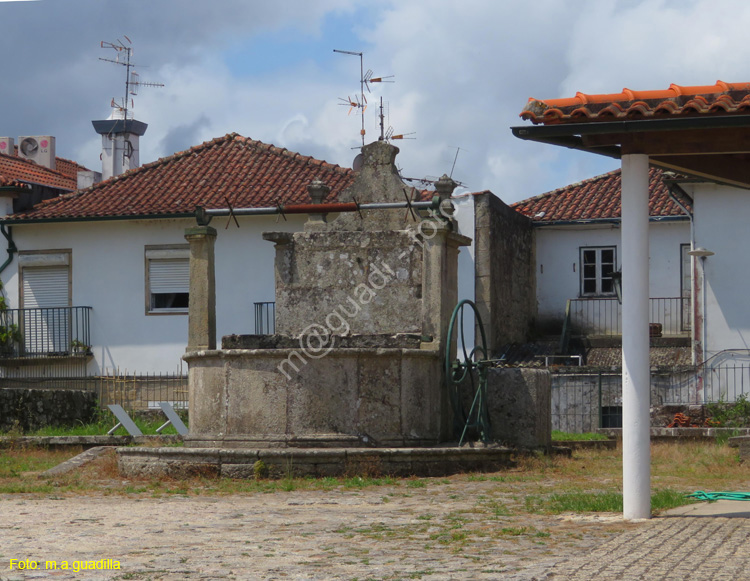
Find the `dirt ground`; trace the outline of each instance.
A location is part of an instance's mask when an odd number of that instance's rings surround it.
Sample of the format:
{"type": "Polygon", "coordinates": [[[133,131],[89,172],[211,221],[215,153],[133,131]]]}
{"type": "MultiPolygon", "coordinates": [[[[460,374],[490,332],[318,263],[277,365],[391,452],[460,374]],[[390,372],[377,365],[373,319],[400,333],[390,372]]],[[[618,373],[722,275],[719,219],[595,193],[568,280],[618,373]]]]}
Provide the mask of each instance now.
{"type": "Polygon", "coordinates": [[[525,515],[508,516],[521,501],[511,484],[491,480],[475,481],[456,476],[357,489],[300,490],[214,496],[130,496],[97,494],[32,497],[21,495],[0,495],[0,580],[23,579],[457,579],[544,579],[552,576],[556,564],[594,548],[617,533],[639,525],[623,523],[620,515],[601,515],[596,517],[525,515]],[[119,562],[120,569],[73,572],[74,561],[99,561],[104,558],[119,562]],[[37,570],[9,569],[10,559],[38,561],[37,570]],[[67,562],[71,570],[45,569],[45,561],[67,562]]]}

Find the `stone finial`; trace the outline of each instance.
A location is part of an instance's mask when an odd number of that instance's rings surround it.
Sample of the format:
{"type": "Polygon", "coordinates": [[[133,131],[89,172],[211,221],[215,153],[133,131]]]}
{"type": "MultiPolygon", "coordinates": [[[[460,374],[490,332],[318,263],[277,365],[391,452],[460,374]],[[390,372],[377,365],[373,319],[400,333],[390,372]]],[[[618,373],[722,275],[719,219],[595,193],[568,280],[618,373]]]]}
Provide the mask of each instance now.
{"type": "Polygon", "coordinates": [[[451,179],[447,174],[443,174],[437,182],[435,182],[435,188],[437,193],[442,200],[449,199],[457,185],[457,183],[451,179]]]}
{"type": "MultiPolygon", "coordinates": [[[[322,180],[316,179],[307,186],[307,189],[313,204],[322,204],[330,192],[330,188],[322,180]]],[[[313,227],[322,225],[327,222],[325,213],[310,213],[306,227],[313,227]]]]}
{"type": "Polygon", "coordinates": [[[330,187],[328,187],[325,183],[318,179],[314,179],[307,187],[309,194],[313,204],[319,204],[323,203],[325,199],[328,195],[330,191],[330,187]]]}

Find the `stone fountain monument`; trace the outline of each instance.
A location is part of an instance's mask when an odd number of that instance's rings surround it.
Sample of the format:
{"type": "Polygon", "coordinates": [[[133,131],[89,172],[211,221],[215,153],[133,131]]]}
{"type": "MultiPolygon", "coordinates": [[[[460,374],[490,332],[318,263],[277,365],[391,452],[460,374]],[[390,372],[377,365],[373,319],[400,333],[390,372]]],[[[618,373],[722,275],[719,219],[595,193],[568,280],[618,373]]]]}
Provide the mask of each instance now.
{"type": "MultiPolygon", "coordinates": [[[[266,232],[263,238],[275,244],[276,331],[274,335],[229,335],[216,347],[213,245],[217,232],[208,225],[186,230],[191,250],[189,343],[184,358],[189,366],[190,432],[183,449],[164,449],[159,454],[124,450],[119,465],[124,473],[200,471],[242,477],[257,475],[269,466],[309,474],[337,474],[366,459],[388,474],[432,474],[508,464],[509,450],[496,447],[459,448],[443,444],[453,439],[452,411],[444,383],[444,352],[449,321],[457,300],[457,260],[460,247],[470,243],[470,239],[457,233],[449,198],[456,184],[445,175],[436,185],[434,209],[419,216],[407,209],[388,209],[336,214],[311,213],[302,233],[266,232]]],[[[394,164],[398,149],[382,140],[363,147],[363,164],[353,184],[341,194],[339,202],[402,202],[414,191],[403,183],[394,164]]],[[[328,192],[325,184],[315,181],[308,188],[313,203],[320,203],[328,192]]]]}

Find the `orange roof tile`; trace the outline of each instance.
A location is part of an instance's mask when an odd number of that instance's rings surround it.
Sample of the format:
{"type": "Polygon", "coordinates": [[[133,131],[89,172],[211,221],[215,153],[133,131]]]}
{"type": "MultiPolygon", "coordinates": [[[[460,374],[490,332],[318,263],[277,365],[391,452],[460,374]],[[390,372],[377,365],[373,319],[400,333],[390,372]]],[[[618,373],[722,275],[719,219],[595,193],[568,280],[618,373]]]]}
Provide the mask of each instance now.
{"type": "Polygon", "coordinates": [[[135,169],[84,190],[42,202],[28,212],[13,215],[11,220],[22,220],[183,215],[193,213],[198,205],[209,209],[227,207],[227,200],[235,207],[262,207],[285,203],[309,202],[307,185],[318,177],[332,189],[327,201],[332,201],[354,180],[354,171],[345,168],[244,137],[232,133],[135,169]]]}
{"type": "MultiPolygon", "coordinates": [[[[621,170],[616,170],[611,172],[534,197],[512,204],[512,208],[528,217],[535,223],[547,223],[563,221],[578,221],[612,219],[619,219],[621,215],[620,195],[621,191],[621,170]]],[[[653,217],[685,216],[684,212],[669,196],[662,170],[655,168],[649,168],[649,215],[653,217]]],[[[679,200],[688,210],[692,211],[692,205],[689,199],[679,200]]]]}
{"type": "Polygon", "coordinates": [[[718,80],[715,85],[686,87],[673,84],[666,90],[642,91],[634,91],[627,89],[618,94],[587,95],[579,92],[572,98],[541,100],[530,98],[520,115],[524,119],[531,120],[534,124],[576,123],[594,121],[632,120],[658,118],[698,116],[710,114],[750,114],[750,83],[725,83],[718,80]]]}
{"type": "Polygon", "coordinates": [[[36,184],[63,190],[72,191],[77,188],[77,169],[72,176],[72,165],[79,166],[66,160],[70,165],[63,167],[67,171],[52,170],[28,160],[15,156],[0,154],[0,173],[10,178],[27,183],[36,184]]]}

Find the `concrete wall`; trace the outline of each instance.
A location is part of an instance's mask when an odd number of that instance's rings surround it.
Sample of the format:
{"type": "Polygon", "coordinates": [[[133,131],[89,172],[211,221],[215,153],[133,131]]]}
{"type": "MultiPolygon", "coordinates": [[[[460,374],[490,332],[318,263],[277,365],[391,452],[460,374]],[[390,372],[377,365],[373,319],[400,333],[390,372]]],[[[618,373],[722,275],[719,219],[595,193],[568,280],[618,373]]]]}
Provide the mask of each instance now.
{"type": "MultiPolygon", "coordinates": [[[[747,225],[750,220],[750,194],[745,190],[702,183],[688,191],[694,196],[695,216],[695,245],[703,247],[716,254],[705,259],[706,299],[706,311],[704,319],[707,333],[706,353],[707,359],[724,350],[733,349],[750,350],[750,310],[748,306],[748,290],[750,286],[750,254],[746,251],[750,246],[750,230],[747,225]]],[[[700,313],[702,307],[700,258],[695,270],[696,306],[700,313]]],[[[697,345],[698,361],[701,355],[700,336],[699,331],[697,345]]]]}
{"type": "MultiPolygon", "coordinates": [[[[617,246],[617,268],[620,269],[621,251],[620,230],[619,225],[589,225],[576,225],[544,226],[535,228],[536,242],[536,284],[538,327],[543,330],[560,331],[567,301],[580,296],[580,247],[617,246]]],[[[679,297],[681,293],[680,245],[690,243],[690,227],[688,221],[680,222],[651,222],[649,228],[650,246],[649,269],[649,292],[651,297],[679,297]]]]}
{"type": "Polygon", "coordinates": [[[0,430],[19,429],[23,431],[31,431],[43,427],[65,426],[75,424],[79,422],[87,423],[92,421],[97,409],[96,395],[95,391],[73,390],[54,390],[36,389],[6,388],[0,390],[0,430]]]}
{"type": "MultiPolygon", "coordinates": [[[[40,224],[13,226],[13,237],[19,250],[41,250],[72,249],[72,302],[74,306],[91,306],[91,329],[94,359],[89,364],[89,373],[102,374],[114,370],[131,375],[156,372],[175,373],[183,366],[181,358],[187,344],[187,314],[146,315],[145,262],[145,245],[185,244],[184,229],[196,225],[193,219],[172,220],[117,221],[40,224]]],[[[301,229],[305,218],[292,216],[277,223],[274,217],[239,217],[240,229],[233,225],[224,230],[225,221],[217,219],[212,224],[219,230],[216,245],[217,330],[218,335],[254,332],[253,302],[274,301],[274,246],[262,239],[262,232],[269,230],[295,231],[301,229]]],[[[19,307],[18,261],[17,256],[1,276],[12,309],[19,307]]]]}
{"type": "Polygon", "coordinates": [[[475,277],[476,304],[484,323],[490,354],[509,342],[526,342],[531,338],[536,309],[534,299],[534,243],[531,223],[528,218],[517,213],[490,192],[474,195],[475,209],[475,243],[474,252],[476,268],[475,277]]]}

